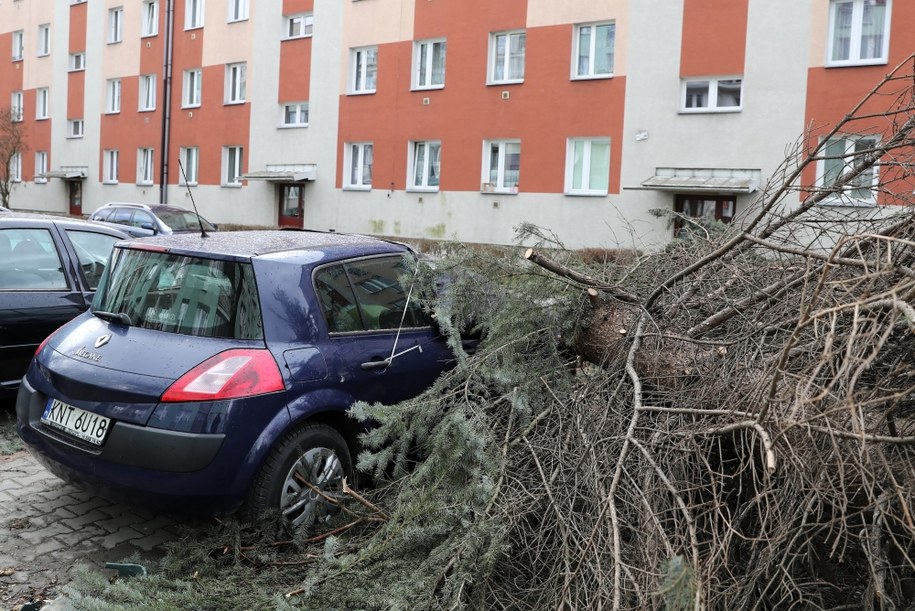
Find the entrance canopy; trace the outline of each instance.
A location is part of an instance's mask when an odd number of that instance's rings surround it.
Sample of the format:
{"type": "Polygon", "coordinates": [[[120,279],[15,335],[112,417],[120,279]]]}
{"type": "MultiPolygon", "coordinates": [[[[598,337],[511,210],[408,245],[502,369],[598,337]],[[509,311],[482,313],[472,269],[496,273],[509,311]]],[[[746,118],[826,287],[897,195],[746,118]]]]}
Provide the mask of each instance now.
{"type": "Polygon", "coordinates": [[[239,180],[262,180],[270,182],[295,182],[312,181],[316,180],[316,164],[268,164],[265,170],[249,172],[240,176],[239,180]]]}
{"type": "Polygon", "coordinates": [[[718,193],[747,194],[755,192],[759,186],[761,170],[755,169],[703,168],[686,168],[658,167],[655,174],[641,182],[641,188],[665,191],[673,191],[681,193],[718,193]]]}

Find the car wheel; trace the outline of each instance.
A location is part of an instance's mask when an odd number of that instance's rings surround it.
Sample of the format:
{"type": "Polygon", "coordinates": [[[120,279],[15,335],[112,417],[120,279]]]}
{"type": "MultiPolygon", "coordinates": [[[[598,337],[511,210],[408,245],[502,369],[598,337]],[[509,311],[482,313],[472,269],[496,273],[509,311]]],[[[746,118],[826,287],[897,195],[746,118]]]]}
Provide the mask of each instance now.
{"type": "Polygon", "coordinates": [[[327,520],[339,510],[331,500],[342,495],[344,477],[352,482],[353,470],[349,449],[343,437],[334,429],[325,425],[307,425],[294,430],[284,436],[266,460],[253,485],[245,517],[255,519],[266,512],[278,512],[284,524],[290,529],[311,528],[327,520]]]}

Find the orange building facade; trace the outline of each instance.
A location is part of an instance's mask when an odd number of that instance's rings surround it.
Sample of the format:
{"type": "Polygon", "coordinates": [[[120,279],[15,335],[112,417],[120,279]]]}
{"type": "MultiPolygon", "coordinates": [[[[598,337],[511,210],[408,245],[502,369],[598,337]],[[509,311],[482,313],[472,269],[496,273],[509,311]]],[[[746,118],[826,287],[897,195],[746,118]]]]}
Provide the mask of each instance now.
{"type": "MultiPolygon", "coordinates": [[[[518,226],[529,223],[547,228],[569,247],[660,247],[675,231],[654,209],[730,221],[751,208],[763,185],[808,126],[833,124],[892,66],[914,50],[905,33],[915,21],[915,6],[902,0],[510,0],[283,0],[277,3],[252,0],[70,0],[57,3],[13,0],[0,3],[0,48],[12,49],[10,59],[0,59],[0,98],[20,114],[29,148],[15,160],[13,208],[85,215],[109,201],[163,202],[197,208],[214,222],[369,233],[400,237],[511,244],[518,226]]],[[[871,206],[895,202],[860,188],[832,205],[871,206]]],[[[848,135],[829,143],[839,161],[870,141],[848,135]]],[[[810,184],[834,179],[835,162],[804,175],[810,184]]]]}

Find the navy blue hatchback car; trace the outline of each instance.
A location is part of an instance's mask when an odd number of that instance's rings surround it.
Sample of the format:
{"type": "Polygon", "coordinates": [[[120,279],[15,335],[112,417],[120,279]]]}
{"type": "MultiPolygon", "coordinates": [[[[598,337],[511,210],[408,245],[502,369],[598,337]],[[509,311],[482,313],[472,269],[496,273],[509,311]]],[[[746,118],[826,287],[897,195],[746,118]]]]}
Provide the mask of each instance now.
{"type": "Polygon", "coordinates": [[[339,494],[344,476],[351,479],[360,425],[345,412],[356,401],[393,403],[419,394],[453,363],[453,356],[437,327],[412,296],[416,256],[404,245],[367,237],[315,232],[263,231],[214,234],[208,237],[185,233],[117,244],[90,310],[61,328],[40,346],[21,385],[17,401],[18,432],[30,449],[54,474],[110,497],[182,512],[227,513],[243,507],[247,516],[278,509],[290,526],[311,525],[330,510],[322,494],[339,494]]]}

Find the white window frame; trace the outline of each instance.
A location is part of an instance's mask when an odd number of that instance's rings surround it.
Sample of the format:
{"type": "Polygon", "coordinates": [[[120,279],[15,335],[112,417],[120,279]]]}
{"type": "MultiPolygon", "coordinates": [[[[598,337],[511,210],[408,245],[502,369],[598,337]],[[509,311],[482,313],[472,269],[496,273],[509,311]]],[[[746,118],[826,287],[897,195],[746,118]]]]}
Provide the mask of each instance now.
{"type": "Polygon", "coordinates": [[[204,27],[205,4],[205,0],[185,0],[185,19],[184,30],[196,29],[204,27]]]}
{"type": "Polygon", "coordinates": [[[35,116],[36,120],[45,120],[49,119],[49,88],[44,87],[36,89],[36,114],[35,116]]]}
{"type": "Polygon", "coordinates": [[[35,156],[35,160],[34,175],[33,179],[34,183],[41,184],[47,183],[47,178],[45,175],[48,170],[48,163],[49,157],[47,151],[36,151],[35,156]]]}
{"type": "Polygon", "coordinates": [[[137,148],[137,162],[136,185],[147,186],[153,184],[154,162],[154,148],[137,148]]]}
{"type": "Polygon", "coordinates": [[[181,174],[181,168],[179,168],[179,184],[186,186],[194,186],[198,184],[199,151],[199,147],[181,147],[179,152],[182,167],[184,171],[181,174]]]}
{"type": "Polygon", "coordinates": [[[343,189],[350,190],[370,191],[372,187],[372,182],[374,158],[373,142],[350,142],[344,144],[343,189]],[[367,164],[366,156],[370,157],[367,164]],[[367,173],[365,167],[369,168],[367,173]]]}
{"type": "Polygon", "coordinates": [[[120,6],[109,9],[108,14],[108,33],[107,44],[114,44],[122,42],[123,38],[123,7],[120,6]]]}
{"type": "Polygon", "coordinates": [[[414,41],[413,52],[413,59],[412,90],[425,90],[442,89],[445,85],[445,80],[447,53],[447,47],[445,38],[414,41]],[[435,77],[436,51],[441,55],[441,73],[440,82],[434,82],[435,77]]]}
{"type": "Polygon", "coordinates": [[[521,139],[496,139],[484,141],[483,150],[483,162],[481,180],[481,191],[508,194],[517,194],[520,177],[521,139]],[[517,145],[517,153],[519,157],[518,175],[513,183],[507,179],[506,159],[509,153],[508,147],[517,145]],[[496,165],[492,168],[492,150],[493,146],[498,147],[496,165]],[[495,181],[491,178],[494,169],[496,176],[495,181]]]}
{"type": "Polygon", "coordinates": [[[290,40],[311,37],[313,33],[313,13],[308,12],[284,15],[284,30],[282,40],[290,40]]]}
{"type": "Polygon", "coordinates": [[[14,152],[10,158],[9,166],[10,182],[21,182],[22,178],[22,156],[21,152],[14,152]]]}
{"type": "Polygon", "coordinates": [[[115,79],[108,79],[106,82],[106,97],[105,114],[116,114],[121,112],[121,81],[120,77],[115,79]]]}
{"type": "Polygon", "coordinates": [[[376,45],[351,49],[350,56],[351,60],[349,93],[354,95],[371,94],[376,93],[377,83],[378,49],[376,45]]]}
{"type": "Polygon", "coordinates": [[[238,177],[242,176],[244,151],[242,146],[224,146],[222,150],[222,162],[221,185],[225,187],[241,187],[242,185],[238,177]]]}
{"type": "Polygon", "coordinates": [[[19,61],[24,59],[24,31],[22,30],[12,31],[11,37],[12,43],[12,49],[11,54],[12,61],[19,61]]]}
{"type": "Polygon", "coordinates": [[[249,0],[227,0],[228,4],[227,19],[227,23],[233,23],[248,20],[249,16],[249,0]]]}
{"type": "Polygon", "coordinates": [[[683,79],[681,82],[680,113],[718,113],[741,112],[744,99],[744,80],[742,74],[733,76],[709,77],[683,79]],[[740,81],[740,103],[735,106],[719,106],[719,87],[729,81],[740,81]],[[691,85],[695,85],[706,83],[708,88],[706,93],[707,105],[699,107],[695,106],[691,107],[687,106],[689,98],[688,91],[691,85]]]}
{"type": "Polygon", "coordinates": [[[116,149],[107,149],[103,151],[103,184],[118,184],[119,167],[119,151],[116,149]]]}
{"type": "Polygon", "coordinates": [[[144,0],[142,4],[141,17],[141,37],[150,37],[158,35],[159,7],[159,0],[144,0]]]}
{"type": "Polygon", "coordinates": [[[487,84],[506,84],[523,83],[524,79],[526,59],[526,30],[512,30],[491,33],[489,40],[489,55],[487,78],[487,84]],[[521,53],[521,76],[511,76],[512,55],[511,50],[512,40],[519,38],[523,41],[524,49],[521,53]],[[503,57],[499,59],[499,40],[505,36],[505,52],[503,57]],[[500,68],[504,72],[501,77],[498,73],[500,68]]]}
{"type": "Polygon", "coordinates": [[[615,21],[603,21],[576,25],[574,31],[574,40],[572,49],[571,76],[572,80],[587,80],[612,78],[614,74],[615,54],[615,21]],[[598,38],[596,34],[598,28],[610,27],[613,44],[611,52],[609,71],[596,71],[597,45],[598,38]],[[588,29],[588,48],[586,53],[587,69],[583,69],[580,63],[582,52],[581,48],[583,39],[582,32],[588,29]]]}
{"type": "Polygon", "coordinates": [[[15,91],[11,93],[11,107],[10,109],[12,122],[19,122],[23,121],[24,113],[24,93],[21,91],[15,91]]]}
{"type": "Polygon", "coordinates": [[[156,110],[156,74],[139,75],[139,87],[138,112],[147,112],[156,110]]]}
{"type": "Polygon", "coordinates": [[[280,107],[281,116],[280,123],[280,127],[285,128],[292,128],[307,127],[309,124],[309,101],[302,102],[293,102],[282,104],[280,107]],[[291,112],[294,117],[293,121],[288,121],[291,112]]]}
{"type": "Polygon", "coordinates": [[[49,24],[42,24],[38,26],[38,45],[37,56],[42,57],[50,55],[51,51],[51,25],[49,24]]]}
{"type": "Polygon", "coordinates": [[[184,71],[183,75],[182,108],[194,108],[201,106],[202,92],[202,69],[197,68],[184,71]]]}
{"type": "Polygon", "coordinates": [[[606,196],[609,192],[609,185],[611,153],[611,142],[609,137],[596,137],[590,138],[576,137],[567,139],[566,169],[565,176],[565,194],[569,195],[592,196],[606,196]],[[594,168],[592,154],[594,145],[606,146],[606,168],[594,168]],[[575,185],[576,149],[581,144],[581,185],[575,185]],[[607,183],[605,187],[596,189],[591,187],[592,177],[595,171],[606,172],[601,178],[607,183]]]}
{"type": "Polygon", "coordinates": [[[71,72],[84,71],[86,67],[85,64],[85,52],[77,52],[69,54],[68,66],[68,70],[71,72]]]}
{"type": "Polygon", "coordinates": [[[888,61],[890,30],[892,18],[892,0],[885,0],[885,17],[882,34],[882,46],[878,56],[871,58],[862,58],[862,37],[864,29],[864,15],[865,7],[872,5],[873,0],[830,0],[827,37],[826,65],[837,67],[842,66],[873,65],[886,64],[888,61]],[[849,50],[848,57],[843,59],[834,59],[835,50],[837,20],[839,5],[852,4],[852,12],[849,36],[849,50]]]}
{"type": "Polygon", "coordinates": [[[225,71],[225,95],[224,102],[226,105],[246,103],[246,93],[247,65],[245,61],[236,63],[226,64],[225,71]]]}
{"type": "Polygon", "coordinates": [[[66,137],[71,139],[76,138],[84,138],[84,123],[83,119],[69,119],[67,127],[67,135],[66,137]]]}
{"type": "MultiPolygon", "coordinates": [[[[853,182],[845,186],[840,192],[831,194],[823,203],[827,205],[856,206],[877,206],[877,188],[879,184],[879,164],[875,164],[866,171],[871,173],[871,185],[857,185],[853,182]],[[865,198],[856,197],[853,191],[867,189],[869,196],[865,198]]],[[[870,135],[846,135],[838,134],[829,140],[836,143],[844,142],[843,166],[839,171],[835,179],[837,179],[851,169],[856,152],[857,144],[862,141],[867,141],[866,149],[872,149],[879,144],[879,137],[870,135]]],[[[831,157],[828,142],[822,142],[817,165],[817,188],[828,189],[832,185],[826,183],[826,171],[827,157],[831,157]]]]}
{"type": "Polygon", "coordinates": [[[408,169],[409,173],[407,181],[407,191],[432,192],[439,192],[441,173],[441,141],[432,140],[428,141],[413,141],[409,143],[408,158],[408,169]],[[431,178],[433,174],[433,166],[436,172],[435,176],[436,180],[435,184],[431,184],[431,178]]]}

